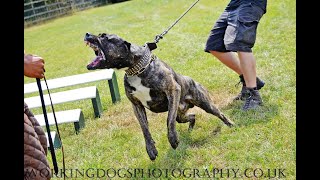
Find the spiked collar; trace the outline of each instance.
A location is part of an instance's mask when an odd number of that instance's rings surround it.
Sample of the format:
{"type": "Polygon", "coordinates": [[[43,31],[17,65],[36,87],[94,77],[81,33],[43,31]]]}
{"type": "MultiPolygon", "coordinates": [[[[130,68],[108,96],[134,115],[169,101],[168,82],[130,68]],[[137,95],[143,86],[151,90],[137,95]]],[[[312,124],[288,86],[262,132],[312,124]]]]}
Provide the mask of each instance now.
{"type": "Polygon", "coordinates": [[[148,67],[152,60],[154,60],[155,56],[153,55],[152,54],[148,46],[146,44],[146,49],[142,58],[141,58],[130,68],[126,70],[125,71],[128,76],[132,76],[141,74],[144,70],[148,67]]]}

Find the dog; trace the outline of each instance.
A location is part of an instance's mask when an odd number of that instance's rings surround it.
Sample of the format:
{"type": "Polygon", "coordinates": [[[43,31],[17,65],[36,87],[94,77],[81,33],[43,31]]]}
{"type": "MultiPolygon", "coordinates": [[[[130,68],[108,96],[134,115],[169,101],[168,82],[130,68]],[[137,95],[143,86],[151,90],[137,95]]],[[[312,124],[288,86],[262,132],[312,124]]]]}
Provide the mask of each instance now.
{"type": "Polygon", "coordinates": [[[222,120],[227,126],[231,127],[235,124],[223,114],[213,103],[210,98],[207,90],[201,85],[188,76],[184,76],[177,73],[168,65],[150,52],[157,47],[155,43],[146,43],[143,47],[130,43],[116,35],[103,33],[96,35],[86,33],[84,37],[84,42],[94,50],[96,56],[87,66],[87,70],[103,69],[108,68],[125,70],[124,83],[126,96],[131,101],[134,113],[142,129],[146,145],[146,150],[151,160],[155,160],[158,154],[154,141],[149,130],[145,108],[155,113],[168,112],[167,121],[167,136],[172,148],[177,149],[179,142],[178,135],[176,131],[176,121],[179,123],[189,123],[189,131],[195,126],[195,114],[187,114],[187,110],[195,106],[199,107],[208,113],[212,114],[222,120]]]}

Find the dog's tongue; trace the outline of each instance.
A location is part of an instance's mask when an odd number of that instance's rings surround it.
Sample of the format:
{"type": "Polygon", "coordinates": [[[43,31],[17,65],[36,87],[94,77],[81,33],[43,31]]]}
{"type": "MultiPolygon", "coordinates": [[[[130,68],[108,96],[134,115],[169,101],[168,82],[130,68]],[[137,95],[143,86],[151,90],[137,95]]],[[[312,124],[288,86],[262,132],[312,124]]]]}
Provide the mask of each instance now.
{"type": "Polygon", "coordinates": [[[87,68],[90,69],[94,69],[99,66],[100,61],[103,60],[102,56],[96,56],[92,61],[92,62],[87,65],[87,68]]]}

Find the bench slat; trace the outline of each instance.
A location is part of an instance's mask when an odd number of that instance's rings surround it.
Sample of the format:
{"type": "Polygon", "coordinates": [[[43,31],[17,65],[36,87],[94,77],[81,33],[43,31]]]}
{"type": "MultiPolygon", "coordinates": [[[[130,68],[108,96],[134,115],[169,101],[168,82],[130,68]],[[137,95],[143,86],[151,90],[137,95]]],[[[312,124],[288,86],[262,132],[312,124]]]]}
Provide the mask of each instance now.
{"type": "MultiPolygon", "coordinates": [[[[81,109],[72,109],[74,110],[70,110],[55,112],[56,118],[58,124],[74,122],[78,122],[80,117],[81,111],[81,109]]],[[[45,126],[45,122],[44,115],[42,114],[41,114],[33,116],[37,119],[38,123],[39,121],[40,126],[45,126]]],[[[49,121],[49,125],[55,125],[55,123],[53,113],[47,113],[48,121],[49,121]]]]}
{"type": "MultiPolygon", "coordinates": [[[[96,94],[97,90],[96,86],[90,86],[88,87],[80,88],[72,90],[65,91],[54,93],[51,94],[52,103],[54,104],[58,104],[68,102],[79,100],[81,100],[91,98],[95,98],[97,93],[96,94]]],[[[24,99],[30,109],[40,107],[42,106],[40,96],[34,96],[36,97],[32,97],[26,98],[24,99]]],[[[50,99],[48,94],[44,95],[44,101],[46,106],[49,105],[50,105],[50,99]]]]}
{"type": "MultiPolygon", "coordinates": [[[[84,116],[81,109],[73,109],[71,110],[70,110],[55,112],[56,116],[57,124],[59,124],[73,122],[76,134],[77,134],[81,131],[79,130],[85,127],[85,121],[84,116]]],[[[38,114],[40,115],[35,115],[35,117],[41,126],[46,126],[44,116],[43,114],[38,114]]],[[[49,123],[49,125],[55,125],[55,123],[53,113],[48,113],[47,115],[49,123]]]]}
{"type": "MultiPolygon", "coordinates": [[[[96,70],[93,72],[86,73],[80,74],[64,77],[47,80],[47,82],[49,89],[54,89],[64,87],[81,84],[97,81],[102,80],[108,80],[112,79],[112,78],[114,71],[113,69],[104,69],[102,70],[96,70]]],[[[38,87],[36,82],[32,83],[29,83],[24,85],[24,94],[30,93],[38,91],[38,87]]],[[[46,90],[47,88],[45,83],[42,79],[41,84],[42,90],[46,90]]]]}

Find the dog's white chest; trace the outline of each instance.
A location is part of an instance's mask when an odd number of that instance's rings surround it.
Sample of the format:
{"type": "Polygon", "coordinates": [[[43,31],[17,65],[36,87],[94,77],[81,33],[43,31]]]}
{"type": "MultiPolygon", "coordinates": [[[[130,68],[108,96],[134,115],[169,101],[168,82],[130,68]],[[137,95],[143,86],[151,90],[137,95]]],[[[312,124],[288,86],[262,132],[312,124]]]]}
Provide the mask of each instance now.
{"type": "Polygon", "coordinates": [[[128,81],[130,85],[131,86],[135,88],[135,91],[131,91],[133,92],[131,94],[135,97],[139,99],[144,106],[149,108],[148,104],[147,106],[147,101],[151,101],[150,90],[150,88],[143,86],[141,82],[141,78],[137,77],[139,76],[134,76],[132,77],[128,77],[128,81]]]}

